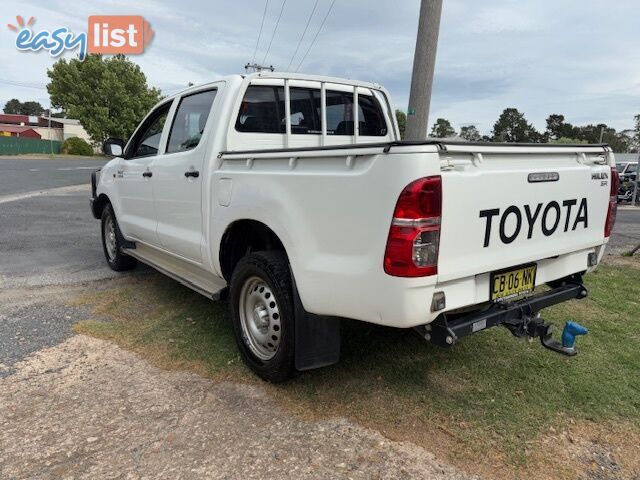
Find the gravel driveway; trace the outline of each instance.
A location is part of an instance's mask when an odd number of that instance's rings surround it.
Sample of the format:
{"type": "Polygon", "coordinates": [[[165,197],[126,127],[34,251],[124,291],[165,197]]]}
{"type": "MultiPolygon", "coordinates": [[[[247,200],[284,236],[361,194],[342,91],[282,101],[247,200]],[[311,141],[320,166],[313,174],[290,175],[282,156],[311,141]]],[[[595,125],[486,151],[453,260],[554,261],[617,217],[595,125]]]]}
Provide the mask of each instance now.
{"type": "Polygon", "coordinates": [[[42,350],[15,365],[16,372],[0,380],[0,479],[91,479],[95,478],[160,479],[216,478],[233,479],[276,478],[361,479],[382,478],[463,479],[472,478],[438,462],[430,453],[412,444],[392,442],[377,433],[341,419],[313,422],[297,420],[279,409],[259,386],[226,383],[218,384],[189,373],[163,371],[110,343],[77,334],[57,346],[42,350]]]}

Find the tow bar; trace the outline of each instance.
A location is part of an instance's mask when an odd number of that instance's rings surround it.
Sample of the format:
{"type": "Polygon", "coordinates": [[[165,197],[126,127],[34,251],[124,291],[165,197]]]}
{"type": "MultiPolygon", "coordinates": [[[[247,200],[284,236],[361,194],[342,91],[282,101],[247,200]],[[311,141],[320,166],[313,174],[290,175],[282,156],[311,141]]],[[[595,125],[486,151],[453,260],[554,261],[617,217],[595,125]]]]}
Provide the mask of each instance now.
{"type": "Polygon", "coordinates": [[[509,329],[514,336],[524,338],[531,338],[539,337],[543,346],[549,350],[569,356],[576,356],[575,341],[577,336],[584,335],[588,332],[586,328],[572,321],[566,322],[561,338],[561,343],[553,338],[553,327],[542,318],[539,313],[541,309],[572,299],[584,299],[587,295],[587,290],[578,278],[570,280],[551,290],[516,301],[501,303],[496,303],[483,310],[465,314],[442,314],[430,324],[420,326],[415,328],[421,336],[435,344],[444,347],[451,347],[461,338],[495,326],[501,325],[509,329]]]}

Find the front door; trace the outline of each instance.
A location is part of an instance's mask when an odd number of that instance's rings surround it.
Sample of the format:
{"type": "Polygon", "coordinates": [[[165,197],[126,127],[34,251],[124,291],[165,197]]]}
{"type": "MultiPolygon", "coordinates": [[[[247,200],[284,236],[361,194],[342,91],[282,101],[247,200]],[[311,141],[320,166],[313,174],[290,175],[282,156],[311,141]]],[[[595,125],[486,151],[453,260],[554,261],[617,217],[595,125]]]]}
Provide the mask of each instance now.
{"type": "Polygon", "coordinates": [[[206,146],[208,137],[207,133],[212,128],[206,128],[217,90],[210,89],[188,94],[180,98],[172,122],[164,155],[155,159],[150,167],[153,172],[153,186],[157,224],[158,237],[162,247],[172,253],[197,262],[202,262],[201,247],[203,240],[202,195],[206,146]]]}
{"type": "Polygon", "coordinates": [[[157,108],[144,120],[127,147],[123,160],[117,174],[117,180],[120,203],[120,211],[118,215],[118,223],[125,237],[152,245],[159,246],[159,242],[156,230],[156,217],[153,196],[153,173],[150,166],[158,157],[163,139],[163,132],[171,102],[167,102],[157,108]]]}

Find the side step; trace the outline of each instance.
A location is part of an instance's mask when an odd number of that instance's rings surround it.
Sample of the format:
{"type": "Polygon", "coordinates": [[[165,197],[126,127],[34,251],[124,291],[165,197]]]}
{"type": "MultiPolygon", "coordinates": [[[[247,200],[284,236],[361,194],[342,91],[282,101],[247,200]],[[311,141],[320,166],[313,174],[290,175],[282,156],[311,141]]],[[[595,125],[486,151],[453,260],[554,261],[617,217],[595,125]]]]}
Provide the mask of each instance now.
{"type": "Polygon", "coordinates": [[[162,251],[140,243],[136,243],[134,249],[124,248],[123,252],[130,256],[135,258],[151,267],[210,299],[217,300],[224,298],[226,291],[227,285],[226,281],[213,275],[209,272],[193,264],[170,255],[162,251]]]}

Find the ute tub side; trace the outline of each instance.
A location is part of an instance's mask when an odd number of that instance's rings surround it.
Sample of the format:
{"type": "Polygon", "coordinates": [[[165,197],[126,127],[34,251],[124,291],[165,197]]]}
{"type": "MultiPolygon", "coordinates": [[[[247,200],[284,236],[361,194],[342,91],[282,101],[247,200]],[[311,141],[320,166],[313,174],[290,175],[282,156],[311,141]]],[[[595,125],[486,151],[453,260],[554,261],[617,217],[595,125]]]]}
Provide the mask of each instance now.
{"type": "MultiPolygon", "coordinates": [[[[222,155],[219,169],[214,173],[214,189],[229,192],[229,198],[216,198],[211,232],[213,245],[218,245],[227,226],[237,220],[248,219],[262,222],[274,231],[286,249],[304,308],[310,313],[345,317],[394,326],[408,326],[428,321],[431,298],[422,288],[432,288],[436,277],[400,278],[387,275],[383,268],[383,260],[394,207],[403,188],[418,177],[440,174],[440,164],[436,146],[423,147],[421,153],[384,153],[384,147],[360,145],[356,148],[320,149],[292,152],[282,152],[242,154],[226,153],[222,155]]],[[[219,263],[214,267],[220,272],[219,263]]]]}
{"type": "Polygon", "coordinates": [[[246,152],[223,152],[213,180],[216,190],[224,193],[215,206],[211,232],[213,245],[218,245],[227,226],[237,220],[250,219],[262,222],[274,231],[286,249],[304,308],[312,314],[346,317],[390,326],[406,328],[429,323],[442,313],[486,304],[490,301],[489,280],[491,271],[532,261],[537,263],[536,286],[574,274],[592,270],[602,257],[606,240],[602,234],[607,199],[606,188],[591,182],[590,173],[606,169],[611,158],[601,146],[544,147],[487,145],[476,147],[429,142],[417,144],[394,142],[384,145],[359,145],[324,148],[288,149],[246,152]],[[589,196],[591,225],[598,234],[565,232],[550,246],[520,236],[509,249],[491,252],[494,261],[488,263],[482,247],[483,229],[477,208],[491,199],[548,201],[558,193],[557,186],[538,197],[523,195],[520,183],[511,185],[502,197],[486,194],[492,179],[507,175],[526,183],[527,172],[535,169],[534,163],[544,170],[559,167],[569,189],[589,196]],[[395,277],[384,273],[383,262],[393,211],[400,192],[416,179],[434,175],[442,175],[444,209],[438,275],[412,278],[395,277]],[[491,162],[474,171],[473,162],[452,154],[476,155],[482,149],[491,162]],[[445,292],[446,307],[436,312],[430,310],[435,292],[445,292]],[[464,176],[471,181],[475,176],[482,181],[460,186],[455,183],[464,176]]]}

